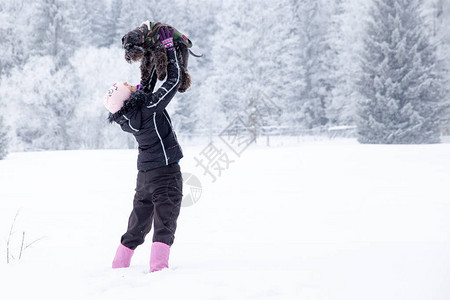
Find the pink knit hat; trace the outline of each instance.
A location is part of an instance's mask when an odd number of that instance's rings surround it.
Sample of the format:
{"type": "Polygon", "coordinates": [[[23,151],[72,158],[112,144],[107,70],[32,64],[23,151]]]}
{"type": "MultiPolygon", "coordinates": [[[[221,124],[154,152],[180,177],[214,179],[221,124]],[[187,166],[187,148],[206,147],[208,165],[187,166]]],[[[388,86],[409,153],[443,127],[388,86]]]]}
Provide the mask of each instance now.
{"type": "Polygon", "coordinates": [[[104,104],[107,109],[113,114],[120,110],[122,107],[125,101],[126,100],[130,97],[131,93],[131,91],[122,83],[115,83],[108,91],[105,95],[104,98],[104,104]]]}

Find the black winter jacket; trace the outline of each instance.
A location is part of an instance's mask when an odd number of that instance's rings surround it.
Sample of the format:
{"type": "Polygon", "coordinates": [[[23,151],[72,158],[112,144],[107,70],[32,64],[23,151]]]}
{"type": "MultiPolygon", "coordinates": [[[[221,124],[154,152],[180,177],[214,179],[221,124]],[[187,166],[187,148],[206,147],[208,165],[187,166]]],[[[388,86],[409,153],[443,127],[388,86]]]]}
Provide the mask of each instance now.
{"type": "Polygon", "coordinates": [[[167,51],[168,59],[168,67],[166,80],[160,88],[153,94],[153,90],[156,83],[156,75],[153,68],[149,82],[140,82],[144,85],[144,89],[139,90],[132,94],[129,99],[125,101],[124,105],[118,112],[109,115],[109,122],[114,121],[119,124],[124,131],[131,133],[135,136],[139,146],[139,152],[137,164],[138,170],[145,171],[167,165],[179,161],[183,156],[182,151],[172,126],[171,120],[165,108],[176,93],[181,82],[181,74],[176,53],[175,51],[167,51]]]}

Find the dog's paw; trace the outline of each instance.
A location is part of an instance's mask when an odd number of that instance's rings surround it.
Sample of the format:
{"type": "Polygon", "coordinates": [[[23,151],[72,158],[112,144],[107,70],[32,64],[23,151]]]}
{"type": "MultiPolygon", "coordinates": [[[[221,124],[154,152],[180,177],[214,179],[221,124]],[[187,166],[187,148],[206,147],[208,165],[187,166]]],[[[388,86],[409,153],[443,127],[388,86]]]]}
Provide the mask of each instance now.
{"type": "Polygon", "coordinates": [[[167,72],[165,69],[161,70],[156,69],[158,70],[156,70],[158,80],[162,81],[163,80],[166,78],[167,72]]]}
{"type": "Polygon", "coordinates": [[[164,80],[167,74],[168,61],[165,48],[161,45],[157,43],[155,50],[152,55],[155,63],[156,71],[157,76],[158,80],[164,80]]]}
{"type": "Polygon", "coordinates": [[[178,89],[179,92],[182,93],[183,93],[189,89],[191,85],[191,77],[189,73],[183,69],[182,70],[182,81],[178,89]]]}
{"type": "Polygon", "coordinates": [[[168,64],[167,57],[165,56],[159,56],[157,60],[156,61],[156,72],[158,80],[164,80],[167,74],[167,68],[168,64]]]}

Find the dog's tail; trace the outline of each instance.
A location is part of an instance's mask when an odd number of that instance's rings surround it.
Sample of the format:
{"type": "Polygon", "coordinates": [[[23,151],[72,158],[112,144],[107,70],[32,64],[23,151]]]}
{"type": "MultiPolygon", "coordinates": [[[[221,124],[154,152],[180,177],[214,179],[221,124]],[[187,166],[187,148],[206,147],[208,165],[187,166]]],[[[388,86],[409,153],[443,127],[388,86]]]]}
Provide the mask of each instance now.
{"type": "Polygon", "coordinates": [[[198,55],[193,52],[189,49],[189,53],[195,57],[203,57],[203,54],[198,55]]]}

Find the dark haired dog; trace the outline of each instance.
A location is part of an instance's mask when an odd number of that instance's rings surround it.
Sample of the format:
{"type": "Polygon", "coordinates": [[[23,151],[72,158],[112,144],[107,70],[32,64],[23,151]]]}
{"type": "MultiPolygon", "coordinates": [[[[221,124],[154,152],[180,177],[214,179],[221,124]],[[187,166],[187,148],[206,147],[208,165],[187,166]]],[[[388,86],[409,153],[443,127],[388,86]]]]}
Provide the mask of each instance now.
{"type": "MultiPolygon", "coordinates": [[[[125,50],[125,60],[129,63],[136,61],[141,61],[141,84],[148,86],[152,79],[153,75],[153,70],[155,70],[158,79],[162,80],[166,77],[168,61],[165,48],[159,40],[159,31],[164,25],[170,28],[174,27],[162,23],[146,21],[140,26],[124,35],[122,39],[122,46],[125,50]]],[[[177,57],[181,70],[182,81],[178,89],[179,92],[185,92],[191,85],[191,77],[188,72],[188,61],[189,53],[195,56],[189,49],[192,45],[191,41],[175,29],[174,41],[177,57]]]]}

